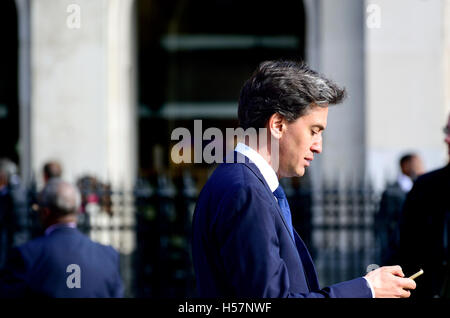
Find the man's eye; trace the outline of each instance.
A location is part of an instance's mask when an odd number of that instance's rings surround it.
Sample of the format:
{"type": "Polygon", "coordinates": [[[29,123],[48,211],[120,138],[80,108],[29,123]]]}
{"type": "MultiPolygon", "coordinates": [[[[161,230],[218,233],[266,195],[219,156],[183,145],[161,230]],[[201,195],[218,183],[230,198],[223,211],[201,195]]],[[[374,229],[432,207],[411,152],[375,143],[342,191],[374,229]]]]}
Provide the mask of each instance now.
{"type": "Polygon", "coordinates": [[[318,132],[313,130],[311,131],[312,135],[314,135],[318,134],[318,132]]]}

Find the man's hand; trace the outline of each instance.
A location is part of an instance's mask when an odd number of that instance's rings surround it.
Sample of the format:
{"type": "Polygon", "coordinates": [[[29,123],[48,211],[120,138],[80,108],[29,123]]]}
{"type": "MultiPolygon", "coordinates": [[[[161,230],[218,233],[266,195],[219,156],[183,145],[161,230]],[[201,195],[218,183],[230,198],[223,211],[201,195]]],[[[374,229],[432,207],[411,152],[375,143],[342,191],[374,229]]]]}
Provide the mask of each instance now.
{"type": "Polygon", "coordinates": [[[416,288],[416,284],[413,280],[408,278],[404,278],[404,274],[400,266],[385,266],[377,269],[368,273],[365,277],[369,282],[373,289],[375,294],[375,298],[408,298],[411,294],[409,290],[412,290],[416,288]]]}

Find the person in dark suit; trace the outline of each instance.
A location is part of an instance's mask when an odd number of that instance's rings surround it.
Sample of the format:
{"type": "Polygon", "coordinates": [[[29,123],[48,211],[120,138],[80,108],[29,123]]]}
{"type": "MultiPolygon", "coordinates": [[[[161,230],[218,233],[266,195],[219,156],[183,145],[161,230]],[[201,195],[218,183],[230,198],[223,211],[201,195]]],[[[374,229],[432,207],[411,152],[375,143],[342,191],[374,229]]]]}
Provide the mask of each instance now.
{"type": "MultiPolygon", "coordinates": [[[[414,297],[422,298],[443,297],[450,297],[448,290],[450,286],[449,266],[450,256],[450,162],[444,167],[427,173],[418,178],[406,198],[403,209],[400,230],[400,263],[407,270],[412,272],[422,268],[425,274],[417,279],[421,286],[414,297]]],[[[449,157],[450,155],[450,115],[444,131],[449,157]]]]}
{"type": "MultiPolygon", "coordinates": [[[[57,160],[51,160],[46,162],[43,166],[42,170],[42,174],[44,186],[53,178],[61,178],[63,173],[62,166],[57,160]]],[[[40,222],[38,213],[32,213],[31,212],[30,221],[30,233],[32,238],[34,238],[42,235],[43,231],[40,222]]],[[[34,183],[30,189],[29,195],[31,203],[31,209],[35,212],[37,211],[39,205],[37,201],[38,192],[34,190],[36,189],[34,183]]]]}
{"type": "Polygon", "coordinates": [[[399,161],[400,173],[395,182],[389,184],[383,192],[381,198],[378,212],[375,217],[376,231],[377,239],[380,249],[380,262],[384,265],[396,264],[400,261],[397,257],[399,241],[399,227],[402,209],[407,194],[411,189],[415,180],[424,173],[423,163],[418,154],[412,153],[408,153],[401,156],[399,161]]]}
{"type": "Polygon", "coordinates": [[[13,163],[8,159],[4,158],[0,158],[0,266],[3,265],[8,255],[8,253],[13,244],[13,239],[15,227],[14,202],[10,184],[11,170],[13,163]]]}
{"type": "Polygon", "coordinates": [[[12,248],[27,241],[29,236],[27,232],[28,211],[28,203],[27,192],[25,188],[21,183],[16,164],[7,158],[1,158],[0,161],[0,268],[3,267],[4,263],[8,257],[8,254],[12,248]]]}
{"type": "Polygon", "coordinates": [[[64,298],[105,297],[123,297],[123,286],[119,271],[119,255],[112,247],[99,244],[94,242],[78,231],[76,227],[77,215],[80,203],[80,195],[78,189],[72,185],[57,178],[48,181],[40,195],[39,202],[39,216],[45,231],[45,235],[32,240],[16,248],[8,263],[0,275],[0,297],[60,297],[64,298]]]}
{"type": "Polygon", "coordinates": [[[405,277],[400,266],[381,267],[359,278],[320,289],[313,262],[307,248],[298,234],[293,228],[289,206],[279,180],[286,177],[303,176],[315,155],[322,151],[322,133],[327,124],[328,106],[343,101],[345,91],[304,64],[290,61],[267,61],[260,64],[255,72],[242,88],[239,101],[238,114],[240,127],[249,132],[245,141],[238,144],[235,150],[215,170],[201,191],[195,208],[193,220],[192,254],[198,292],[201,297],[221,297],[228,296],[251,297],[318,297],[409,297],[411,289],[415,288],[414,281],[405,277]],[[253,131],[257,136],[257,143],[252,143],[253,131]]]}

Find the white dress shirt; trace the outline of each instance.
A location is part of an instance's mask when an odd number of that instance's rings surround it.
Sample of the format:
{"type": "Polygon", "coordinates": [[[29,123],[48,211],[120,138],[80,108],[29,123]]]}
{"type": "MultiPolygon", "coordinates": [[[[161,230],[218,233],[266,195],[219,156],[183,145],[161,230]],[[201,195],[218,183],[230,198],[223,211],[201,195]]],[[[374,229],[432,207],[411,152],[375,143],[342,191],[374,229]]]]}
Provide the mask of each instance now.
{"type": "Polygon", "coordinates": [[[250,159],[257,167],[263,176],[269,187],[272,192],[274,192],[278,188],[279,184],[278,178],[274,170],[262,156],[257,152],[248,146],[242,143],[238,143],[235,149],[235,151],[240,153],[250,159]]]}
{"type": "Polygon", "coordinates": [[[402,173],[398,176],[397,181],[400,187],[404,192],[408,192],[412,189],[413,183],[413,182],[410,177],[402,173]]]}
{"type": "MultiPolygon", "coordinates": [[[[242,143],[238,143],[235,149],[235,151],[240,153],[250,159],[256,166],[261,173],[263,177],[267,183],[271,191],[273,192],[277,189],[279,185],[279,181],[277,176],[274,170],[264,158],[256,151],[250,147],[242,143]]],[[[371,285],[367,279],[365,278],[370,289],[372,293],[373,298],[375,294],[371,285]]]]}

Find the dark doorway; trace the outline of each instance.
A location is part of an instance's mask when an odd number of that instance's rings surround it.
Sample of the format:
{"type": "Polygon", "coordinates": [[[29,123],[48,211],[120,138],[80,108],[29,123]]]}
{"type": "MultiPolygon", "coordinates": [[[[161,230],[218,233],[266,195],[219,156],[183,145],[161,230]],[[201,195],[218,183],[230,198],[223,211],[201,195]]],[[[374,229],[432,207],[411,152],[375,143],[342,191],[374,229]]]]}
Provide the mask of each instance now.
{"type": "MultiPolygon", "coordinates": [[[[241,86],[261,61],[269,59],[303,59],[304,55],[305,14],[302,0],[281,0],[276,2],[265,0],[249,0],[245,1],[229,0],[166,1],[160,0],[139,0],[138,5],[138,58],[139,80],[138,96],[140,114],[139,119],[139,164],[141,176],[149,176],[159,170],[177,171],[170,161],[170,141],[171,131],[177,127],[185,127],[187,121],[191,122],[195,119],[208,120],[208,126],[234,128],[237,124],[237,102],[241,86]]],[[[192,165],[191,169],[201,171],[207,167],[200,165],[192,165]]],[[[209,128],[203,124],[203,129],[209,128]]]]}
{"type": "Polygon", "coordinates": [[[18,151],[19,127],[18,87],[18,58],[18,44],[17,21],[17,14],[14,0],[9,0],[0,2],[0,37],[1,41],[0,60],[0,134],[1,141],[0,145],[0,158],[4,157],[8,158],[17,163],[19,158],[18,151]]]}

